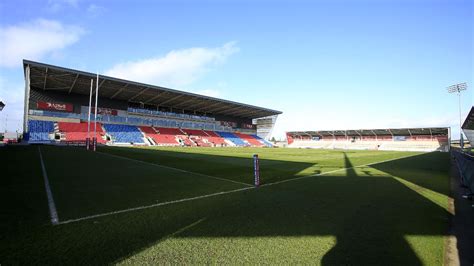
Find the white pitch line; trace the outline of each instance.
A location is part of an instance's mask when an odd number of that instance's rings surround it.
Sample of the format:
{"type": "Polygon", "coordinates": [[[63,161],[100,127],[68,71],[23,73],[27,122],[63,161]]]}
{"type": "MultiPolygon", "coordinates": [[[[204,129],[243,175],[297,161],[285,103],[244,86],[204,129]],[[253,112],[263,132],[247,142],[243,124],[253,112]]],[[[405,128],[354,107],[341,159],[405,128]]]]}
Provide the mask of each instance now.
{"type": "Polygon", "coordinates": [[[205,177],[223,181],[231,182],[237,184],[244,185],[248,187],[253,187],[253,185],[246,183],[228,179],[219,177],[212,176],[204,174],[194,172],[181,169],[158,164],[130,158],[113,154],[101,152],[96,152],[98,153],[109,156],[127,160],[138,162],[145,164],[168,169],[182,172],[191,174],[205,177]]]}
{"type": "Polygon", "coordinates": [[[182,199],[170,201],[143,206],[125,209],[117,211],[110,212],[99,214],[83,217],[82,218],[72,219],[60,222],[57,224],[66,224],[74,222],[82,221],[107,216],[123,213],[152,208],[162,206],[178,203],[196,200],[206,198],[227,194],[243,191],[247,190],[254,189],[254,187],[246,187],[242,188],[228,191],[214,193],[205,195],[182,199]]]}
{"type": "MultiPolygon", "coordinates": [[[[68,220],[57,223],[59,225],[82,221],[107,216],[124,213],[140,210],[163,206],[178,203],[191,201],[206,198],[249,190],[257,188],[252,186],[233,190],[220,192],[193,197],[176,200],[149,205],[131,208],[99,214],[73,219],[68,220]]],[[[347,168],[338,169],[318,174],[296,178],[275,182],[261,185],[260,187],[264,187],[276,185],[287,182],[300,180],[306,178],[314,177],[345,170],[355,168],[373,165],[387,162],[402,159],[419,155],[420,154],[412,155],[396,158],[386,160],[363,165],[355,166],[347,168]]],[[[128,159],[124,157],[116,156],[117,157],[128,159]]]]}
{"type": "Polygon", "coordinates": [[[182,233],[197,225],[205,220],[206,220],[206,218],[202,218],[180,229],[175,232],[164,237],[163,239],[170,238],[182,233]]]}
{"type": "Polygon", "coordinates": [[[41,151],[39,146],[38,145],[38,150],[41,164],[44,181],[45,187],[46,192],[47,196],[49,211],[51,219],[51,223],[56,226],[59,222],[58,216],[55,204],[49,182],[47,174],[42,155],[41,151]]]}

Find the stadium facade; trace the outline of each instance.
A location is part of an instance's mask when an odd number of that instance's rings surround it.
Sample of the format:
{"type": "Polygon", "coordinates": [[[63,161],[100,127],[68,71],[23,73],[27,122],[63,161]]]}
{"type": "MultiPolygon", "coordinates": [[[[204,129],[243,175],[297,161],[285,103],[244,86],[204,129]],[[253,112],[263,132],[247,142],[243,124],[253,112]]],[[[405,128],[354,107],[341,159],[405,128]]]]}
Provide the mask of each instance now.
{"type": "Polygon", "coordinates": [[[27,60],[23,60],[25,83],[24,136],[30,143],[55,143],[82,144],[90,131],[94,132],[91,137],[97,137],[98,143],[113,145],[131,145],[202,146],[272,146],[268,141],[277,117],[282,112],[265,108],[197,94],[126,80],[101,75],[27,60]],[[91,123],[90,128],[87,122],[89,116],[94,120],[95,87],[98,89],[97,124],[91,123]],[[92,108],[88,109],[92,100],[92,108]]]}
{"type": "Polygon", "coordinates": [[[471,145],[471,147],[474,142],[474,106],[473,106],[468,114],[465,119],[461,127],[464,134],[469,141],[471,145]]]}
{"type": "Polygon", "coordinates": [[[373,150],[384,150],[417,151],[425,152],[436,151],[449,151],[450,145],[450,127],[440,127],[438,128],[406,128],[372,129],[346,130],[312,131],[299,131],[287,132],[288,147],[301,148],[338,149],[373,150]]]}

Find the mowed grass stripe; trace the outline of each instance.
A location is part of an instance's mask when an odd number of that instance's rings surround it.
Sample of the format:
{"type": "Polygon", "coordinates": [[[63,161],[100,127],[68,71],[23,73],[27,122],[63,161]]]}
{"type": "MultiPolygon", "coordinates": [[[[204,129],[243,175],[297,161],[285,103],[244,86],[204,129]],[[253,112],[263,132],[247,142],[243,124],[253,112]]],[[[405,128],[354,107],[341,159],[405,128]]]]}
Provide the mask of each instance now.
{"type": "Polygon", "coordinates": [[[376,162],[369,163],[367,164],[348,167],[329,171],[317,174],[295,178],[288,179],[271,183],[264,184],[261,186],[269,186],[290,182],[295,181],[312,177],[314,177],[326,175],[348,170],[375,165],[389,162],[407,158],[408,158],[420,155],[418,154],[413,154],[405,156],[404,156],[385,160],[376,162]]]}
{"type": "Polygon", "coordinates": [[[275,182],[302,176],[308,176],[347,167],[344,157],[349,157],[353,165],[361,165],[382,160],[391,159],[419,153],[407,152],[361,151],[339,151],[296,149],[228,148],[210,148],[198,147],[194,148],[168,147],[127,148],[119,147],[100,147],[101,151],[125,157],[172,167],[179,168],[194,172],[233,180],[249,184],[253,184],[253,154],[258,153],[260,160],[260,175],[262,184],[275,182]]]}
{"type": "MultiPolygon", "coordinates": [[[[254,189],[149,209],[59,226],[52,226],[48,223],[46,199],[36,147],[22,154],[16,148],[0,155],[10,165],[6,168],[11,177],[1,175],[1,180],[13,182],[8,190],[3,185],[0,189],[13,199],[6,208],[15,212],[2,213],[3,223],[8,234],[0,243],[0,256],[3,264],[113,264],[120,262],[131,264],[154,264],[158,261],[168,264],[325,264],[330,265],[353,264],[375,265],[382,261],[395,265],[439,265],[443,263],[443,246],[449,214],[445,210],[393,178],[394,176],[443,194],[449,190],[449,154],[432,153],[359,168],[354,171],[341,171],[316,178],[307,178],[299,182],[292,182],[260,189],[254,189]],[[33,216],[35,210],[44,216],[20,230],[9,230],[15,225],[7,223],[24,214],[33,216]],[[206,219],[184,231],[179,230],[202,219],[206,219]],[[23,202],[35,203],[30,210],[22,206],[23,202]],[[29,186],[33,186],[41,193],[37,198],[29,186]]],[[[100,205],[106,204],[106,195],[110,192],[108,187],[128,185],[134,186],[133,182],[144,181],[147,185],[135,188],[137,193],[124,193],[123,197],[133,201],[154,184],[146,181],[152,177],[123,179],[120,172],[131,172],[121,167],[141,168],[154,173],[158,168],[111,158],[99,160],[110,168],[119,167],[117,171],[101,171],[76,182],[67,179],[55,181],[49,165],[61,164],[68,159],[77,158],[83,160],[82,156],[63,155],[64,150],[52,149],[48,155],[42,148],[55,195],[60,182],[72,182],[73,187],[79,184],[89,186],[95,184],[102,195],[92,199],[93,204],[100,205]],[[101,177],[100,174],[114,176],[118,177],[101,177]]],[[[270,149],[281,155],[278,165],[288,159],[291,166],[298,157],[313,158],[313,163],[344,166],[346,162],[340,151],[316,152],[303,150],[270,149]]],[[[66,165],[69,171],[83,171],[84,164],[100,155],[88,155],[92,157],[80,163],[66,165]]],[[[348,164],[357,165],[355,158],[373,156],[363,152],[347,153],[348,164]]],[[[380,153],[377,161],[387,160],[387,153],[380,153]]],[[[75,197],[74,190],[68,189],[69,197],[75,197]]],[[[205,162],[214,162],[214,156],[209,156],[205,162]]],[[[234,153],[234,149],[228,149],[229,159],[234,153]]],[[[175,193],[181,193],[184,187],[177,187],[175,193]]],[[[243,148],[239,153],[253,152],[243,148]]],[[[69,149],[78,154],[79,150],[69,149]]],[[[91,165],[98,168],[104,165],[91,165]]],[[[75,178],[79,173],[70,176],[75,178]]]]}
{"type": "MultiPolygon", "coordinates": [[[[255,188],[256,187],[251,186],[251,187],[242,188],[229,191],[225,191],[209,194],[194,197],[175,200],[148,205],[131,208],[115,211],[98,214],[63,221],[58,224],[65,224],[82,221],[113,215],[131,212],[168,205],[185,202],[198,200],[202,199],[234,193],[244,191],[255,188]]],[[[308,178],[313,177],[326,175],[357,168],[362,167],[384,163],[400,159],[412,157],[418,154],[412,154],[412,155],[371,163],[366,165],[362,165],[339,169],[326,172],[309,176],[305,176],[297,178],[294,178],[276,182],[264,184],[260,187],[267,187],[281,184],[289,182],[297,181],[308,178]]],[[[110,155],[122,159],[129,159],[118,156],[110,155]]],[[[145,162],[143,163],[150,164],[145,162]]]]}
{"type": "Polygon", "coordinates": [[[71,147],[54,147],[50,146],[42,148],[43,156],[48,169],[50,185],[55,194],[56,206],[62,220],[68,220],[103,213],[176,200],[242,188],[243,185],[199,176],[170,169],[139,163],[135,161],[119,159],[114,157],[88,151],[84,149],[71,147]]]}
{"type": "Polygon", "coordinates": [[[205,195],[182,199],[164,202],[159,203],[145,206],[142,206],[115,211],[104,213],[92,215],[75,219],[68,220],[59,222],[58,224],[67,224],[82,221],[99,218],[114,215],[131,212],[142,210],[164,206],[179,203],[191,201],[213,197],[217,196],[222,195],[253,189],[253,187],[247,187],[228,191],[224,191],[205,195]]]}
{"type": "Polygon", "coordinates": [[[158,164],[156,163],[152,163],[135,159],[130,158],[116,155],[103,152],[97,152],[100,154],[107,155],[105,156],[110,156],[124,160],[130,160],[132,161],[141,163],[151,165],[158,167],[169,169],[176,171],[204,177],[208,178],[215,179],[227,182],[231,182],[236,184],[240,184],[246,186],[253,186],[247,183],[237,181],[224,178],[212,176],[204,174],[189,171],[182,169],[167,166],[158,164]]]}
{"type": "Polygon", "coordinates": [[[38,152],[36,147],[23,146],[17,147],[6,146],[0,148],[0,161],[4,166],[0,175],[0,194],[2,198],[2,210],[0,213],[0,235],[4,236],[14,234],[18,234],[27,233],[30,228],[39,225],[51,224],[48,212],[47,198],[44,187],[44,181],[42,176],[41,167],[38,156],[38,152]]]}

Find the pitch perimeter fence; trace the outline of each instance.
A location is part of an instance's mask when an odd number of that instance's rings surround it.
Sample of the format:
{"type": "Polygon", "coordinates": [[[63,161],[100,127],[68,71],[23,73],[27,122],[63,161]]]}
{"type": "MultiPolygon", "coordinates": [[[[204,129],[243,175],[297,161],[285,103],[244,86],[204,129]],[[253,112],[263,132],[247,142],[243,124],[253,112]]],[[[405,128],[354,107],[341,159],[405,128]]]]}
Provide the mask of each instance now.
{"type": "Polygon", "coordinates": [[[474,156],[459,150],[460,151],[454,151],[453,149],[453,155],[460,174],[461,182],[461,186],[462,186],[468,190],[468,195],[472,196],[474,191],[474,156]]]}

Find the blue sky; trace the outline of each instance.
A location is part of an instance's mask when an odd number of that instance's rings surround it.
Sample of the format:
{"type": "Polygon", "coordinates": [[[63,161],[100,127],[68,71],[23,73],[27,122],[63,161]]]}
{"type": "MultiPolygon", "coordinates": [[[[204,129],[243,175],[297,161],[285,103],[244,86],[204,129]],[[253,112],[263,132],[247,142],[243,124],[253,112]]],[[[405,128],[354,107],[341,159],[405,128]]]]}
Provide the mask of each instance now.
{"type": "Polygon", "coordinates": [[[21,127],[24,86],[21,62],[23,58],[150,83],[262,106],[283,111],[277,122],[274,134],[278,139],[286,130],[316,130],[401,127],[452,126],[454,139],[459,135],[458,125],[457,97],[447,94],[445,87],[458,82],[467,82],[470,87],[463,95],[463,117],[467,113],[474,100],[473,86],[474,37],[473,2],[469,0],[403,0],[271,1],[96,1],[77,0],[7,1],[0,2],[0,97],[8,105],[0,115],[0,131],[4,130],[8,116],[8,131],[21,127]]]}

